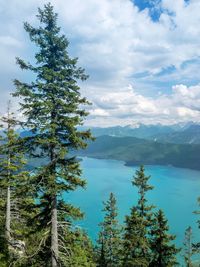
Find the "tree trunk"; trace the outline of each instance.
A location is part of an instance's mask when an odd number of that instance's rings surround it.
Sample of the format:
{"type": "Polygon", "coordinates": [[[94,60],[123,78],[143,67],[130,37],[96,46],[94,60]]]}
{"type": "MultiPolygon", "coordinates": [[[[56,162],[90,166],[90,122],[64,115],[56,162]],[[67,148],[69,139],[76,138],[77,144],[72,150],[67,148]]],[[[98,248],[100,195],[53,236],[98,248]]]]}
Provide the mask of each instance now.
{"type": "Polygon", "coordinates": [[[53,196],[52,201],[51,219],[51,257],[52,267],[58,267],[58,233],[57,216],[57,200],[56,196],[53,196]]]}
{"type": "MultiPolygon", "coordinates": [[[[11,222],[11,201],[10,184],[10,165],[11,161],[10,154],[10,150],[8,147],[8,152],[7,165],[8,171],[7,175],[8,175],[7,179],[8,185],[7,189],[6,204],[6,214],[5,231],[5,235],[7,242],[10,241],[11,235],[11,231],[10,233],[11,227],[10,228],[11,222]]],[[[10,100],[8,103],[7,119],[8,119],[7,131],[8,133],[8,143],[10,142],[9,137],[9,133],[11,128],[10,115],[10,100]]]]}
{"type": "Polygon", "coordinates": [[[11,216],[11,205],[10,200],[11,202],[10,193],[10,186],[8,186],[7,191],[7,195],[6,199],[7,197],[6,204],[6,216],[5,231],[5,236],[7,241],[9,241],[11,237],[10,232],[11,228],[10,230],[11,216]]]}

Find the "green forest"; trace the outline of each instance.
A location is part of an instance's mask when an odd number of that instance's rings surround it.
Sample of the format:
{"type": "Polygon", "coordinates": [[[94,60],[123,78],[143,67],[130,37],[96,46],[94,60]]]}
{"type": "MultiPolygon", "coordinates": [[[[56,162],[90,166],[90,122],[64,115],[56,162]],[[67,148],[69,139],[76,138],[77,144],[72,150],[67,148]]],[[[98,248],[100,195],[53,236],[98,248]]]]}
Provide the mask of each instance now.
{"type": "Polygon", "coordinates": [[[178,144],[164,143],[156,142],[139,138],[131,137],[116,137],[104,135],[105,136],[100,136],[95,139],[95,142],[89,142],[88,147],[80,152],[79,154],[84,156],[88,156],[101,159],[113,159],[125,161],[127,166],[139,165],[141,162],[145,165],[152,165],[156,164],[163,165],[168,165],[178,167],[200,170],[199,160],[200,148],[200,144],[178,144]]]}
{"type": "MultiPolygon", "coordinates": [[[[146,267],[199,266],[200,242],[193,242],[191,226],[185,229],[185,240],[182,247],[176,247],[175,242],[176,236],[170,232],[168,221],[163,211],[148,201],[147,193],[154,189],[151,185],[151,177],[146,175],[143,164],[133,175],[131,186],[138,188],[137,202],[132,204],[130,212],[125,216],[123,225],[119,223],[117,201],[115,196],[111,191],[103,205],[103,221],[99,222],[100,230],[96,241],[92,241],[85,230],[76,226],[76,221],[82,219],[84,215],[82,211],[71,203],[65,202],[62,197],[63,193],[74,191],[80,188],[86,188],[85,195],[87,199],[87,187],[86,182],[82,177],[82,171],[78,157],[87,146],[88,142],[96,142],[90,131],[81,127],[88,114],[87,106],[91,104],[87,99],[80,94],[80,83],[88,78],[84,69],[78,66],[78,59],[69,57],[68,49],[69,43],[57,23],[58,16],[54,11],[53,7],[50,3],[37,11],[38,27],[34,27],[28,23],[24,23],[24,28],[31,41],[36,46],[35,63],[27,62],[20,58],[16,58],[17,64],[22,71],[29,71],[32,75],[32,80],[28,82],[14,79],[15,90],[12,96],[20,101],[21,120],[12,111],[12,106],[9,102],[6,115],[1,118],[0,167],[0,267],[44,267],[129,267],[146,267]],[[31,134],[24,137],[17,133],[18,128],[28,130],[31,134]],[[38,163],[30,168],[30,159],[38,163]],[[182,257],[182,264],[178,261],[182,257]]],[[[136,153],[133,157],[137,164],[137,157],[144,157],[145,147],[138,146],[132,147],[129,142],[127,154],[136,153]]],[[[116,143],[109,140],[104,146],[115,146],[110,157],[119,158],[121,151],[116,148],[116,143]]],[[[170,162],[176,158],[177,147],[166,145],[170,151],[170,162]]],[[[191,210],[191,216],[196,216],[197,225],[200,229],[200,210],[197,205],[196,211],[191,210]]],[[[195,164],[197,158],[191,158],[190,164],[195,164]]],[[[189,153],[186,145],[183,153],[189,153]]],[[[160,147],[160,154],[164,149],[160,147]]]]}

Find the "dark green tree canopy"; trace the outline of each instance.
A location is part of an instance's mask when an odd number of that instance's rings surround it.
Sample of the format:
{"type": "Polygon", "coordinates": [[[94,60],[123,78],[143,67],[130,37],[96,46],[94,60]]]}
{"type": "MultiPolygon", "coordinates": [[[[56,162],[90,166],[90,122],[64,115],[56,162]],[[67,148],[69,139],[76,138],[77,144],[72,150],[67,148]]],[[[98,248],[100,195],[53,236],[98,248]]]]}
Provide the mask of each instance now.
{"type": "Polygon", "coordinates": [[[138,200],[136,204],[131,209],[130,215],[126,216],[125,222],[124,245],[124,266],[128,267],[131,266],[148,266],[151,258],[150,251],[150,242],[149,238],[150,228],[153,222],[153,214],[152,210],[155,206],[148,205],[148,201],[146,195],[149,191],[153,189],[153,186],[149,185],[150,176],[146,176],[144,166],[140,166],[133,177],[132,185],[137,187],[138,191],[138,200]]]}
{"type": "Polygon", "coordinates": [[[104,214],[104,219],[102,223],[100,223],[100,230],[98,242],[98,250],[97,265],[100,267],[116,267],[120,266],[122,257],[121,252],[122,254],[122,239],[121,235],[122,229],[119,225],[117,217],[118,215],[116,199],[113,193],[110,193],[110,195],[108,201],[104,202],[104,206],[103,210],[104,214]]]}
{"type": "Polygon", "coordinates": [[[148,184],[148,182],[151,176],[146,176],[145,174],[145,170],[143,165],[141,165],[138,171],[137,169],[136,172],[133,178],[132,184],[138,188],[139,199],[138,200],[138,205],[137,207],[139,212],[142,217],[144,216],[148,216],[149,215],[148,212],[151,211],[154,206],[149,206],[147,205],[146,192],[147,194],[149,190],[150,192],[154,187],[148,184]]]}
{"type": "Polygon", "coordinates": [[[22,69],[33,71],[36,75],[36,80],[28,84],[15,79],[16,93],[13,95],[21,98],[21,109],[25,117],[25,121],[21,124],[25,127],[32,131],[33,135],[25,138],[25,145],[30,153],[35,156],[47,158],[48,163],[39,170],[37,178],[35,175],[35,182],[40,184],[39,189],[46,194],[53,193],[59,194],[63,191],[75,190],[77,186],[84,186],[85,182],[79,178],[81,174],[79,164],[74,157],[70,156],[69,152],[81,148],[86,148],[86,140],[92,137],[89,131],[79,131],[78,126],[82,124],[87,112],[82,107],[89,102],[80,96],[80,89],[77,82],[79,79],[84,81],[87,77],[84,73],[83,69],[77,67],[77,58],[73,59],[70,58],[67,51],[68,46],[68,42],[65,36],[60,34],[60,29],[57,25],[57,14],[54,13],[51,4],[47,4],[43,9],[39,9],[38,17],[40,25],[37,29],[26,23],[24,25],[25,29],[28,33],[32,42],[38,47],[38,51],[35,56],[36,62],[35,66],[30,63],[26,63],[18,57],[17,62],[22,69]],[[62,179],[55,179],[55,177],[61,177],[62,179]]]}
{"type": "Polygon", "coordinates": [[[30,186],[35,189],[35,196],[38,200],[36,206],[40,209],[40,213],[36,217],[37,221],[36,230],[45,233],[50,228],[49,236],[51,241],[47,242],[47,255],[51,250],[52,262],[52,267],[58,266],[59,256],[59,242],[58,234],[60,221],[68,221],[82,216],[80,210],[62,200],[62,193],[74,190],[79,186],[84,187],[86,182],[81,178],[81,171],[79,162],[74,155],[76,150],[85,148],[87,139],[91,138],[90,131],[80,131],[79,127],[83,122],[88,113],[85,111],[84,106],[89,104],[85,97],[81,96],[78,82],[86,80],[88,76],[84,74],[84,69],[77,67],[77,58],[70,58],[67,51],[69,43],[65,36],[61,34],[60,28],[57,25],[57,14],[54,13],[53,7],[50,3],[45,5],[43,9],[39,8],[37,17],[39,21],[39,27],[34,27],[27,23],[24,24],[25,31],[29,34],[30,39],[37,47],[37,51],[35,55],[36,64],[28,63],[21,59],[17,58],[17,63],[21,69],[33,72],[35,78],[32,82],[27,83],[17,80],[14,81],[16,88],[14,95],[21,99],[20,104],[25,119],[21,124],[32,132],[31,136],[24,138],[24,145],[29,153],[33,156],[45,159],[40,167],[34,170],[34,174],[29,181],[30,186]]]}
{"type": "Polygon", "coordinates": [[[186,266],[187,267],[192,267],[192,257],[195,251],[194,251],[192,243],[192,239],[193,237],[192,232],[192,228],[190,225],[185,231],[185,236],[183,246],[183,255],[186,266]]]}
{"type": "Polygon", "coordinates": [[[155,267],[153,266],[162,267],[172,267],[178,265],[176,257],[178,252],[180,251],[173,243],[174,239],[177,237],[168,233],[169,229],[168,222],[164,215],[163,211],[159,210],[155,215],[154,220],[154,224],[152,225],[151,232],[152,239],[151,240],[152,260],[150,266],[155,267]]]}

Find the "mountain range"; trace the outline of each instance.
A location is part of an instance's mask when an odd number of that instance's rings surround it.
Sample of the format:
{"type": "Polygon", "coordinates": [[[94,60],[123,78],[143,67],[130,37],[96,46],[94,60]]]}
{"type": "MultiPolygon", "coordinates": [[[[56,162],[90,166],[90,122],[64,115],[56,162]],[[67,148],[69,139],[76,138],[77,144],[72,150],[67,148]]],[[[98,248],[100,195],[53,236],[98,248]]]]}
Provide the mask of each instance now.
{"type": "Polygon", "coordinates": [[[200,144],[200,124],[196,124],[192,122],[184,123],[170,125],[160,125],[162,124],[150,125],[139,124],[131,126],[131,125],[121,127],[123,126],[117,126],[105,128],[96,127],[92,127],[91,130],[94,136],[97,137],[105,135],[116,137],[135,137],[144,139],[151,140],[163,143],[184,144],[200,144]]]}
{"type": "Polygon", "coordinates": [[[98,136],[94,142],[90,142],[87,149],[80,152],[79,153],[80,156],[85,156],[92,157],[100,159],[112,159],[125,161],[126,165],[132,166],[133,165],[138,165],[142,164],[147,165],[169,165],[177,167],[195,169],[200,171],[200,144],[180,144],[160,143],[156,141],[141,139],[134,137],[124,137],[102,136],[98,136]]]}
{"type": "MultiPolygon", "coordinates": [[[[130,125],[124,127],[120,126],[110,127],[106,128],[94,127],[91,128],[92,133],[96,138],[97,140],[89,142],[86,150],[77,152],[79,156],[87,156],[102,159],[111,159],[122,160],[128,165],[137,165],[141,164],[148,165],[172,165],[176,167],[195,169],[200,171],[200,125],[191,122],[186,124],[179,124],[164,126],[160,124],[154,125],[148,125],[140,124],[132,126],[130,125]]],[[[30,131],[19,131],[22,137],[31,135],[30,131]]],[[[31,164],[38,164],[35,160],[31,160],[31,164]]]]}

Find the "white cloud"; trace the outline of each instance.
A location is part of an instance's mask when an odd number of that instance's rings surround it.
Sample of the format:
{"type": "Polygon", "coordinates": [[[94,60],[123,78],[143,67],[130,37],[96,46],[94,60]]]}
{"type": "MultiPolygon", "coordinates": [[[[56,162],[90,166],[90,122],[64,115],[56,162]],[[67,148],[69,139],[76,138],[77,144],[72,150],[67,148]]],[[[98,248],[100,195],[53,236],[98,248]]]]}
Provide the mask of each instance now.
{"type": "Polygon", "coordinates": [[[103,126],[113,124],[124,125],[135,122],[141,122],[149,124],[157,122],[164,124],[171,124],[177,122],[184,122],[194,120],[192,121],[200,122],[200,85],[188,87],[181,84],[173,87],[173,93],[170,95],[161,95],[159,94],[155,97],[145,97],[134,90],[131,86],[124,88],[123,92],[118,92],[108,93],[101,97],[94,97],[93,102],[95,105],[96,114],[91,109],[91,114],[93,115],[88,122],[89,125],[95,124],[96,121],[100,120],[103,126]]]}
{"type": "Polygon", "coordinates": [[[99,108],[95,108],[97,109],[91,109],[90,112],[90,116],[96,116],[94,117],[99,116],[103,116],[104,117],[109,116],[109,113],[105,111],[106,110],[99,108]]]}
{"type": "Polygon", "coordinates": [[[0,45],[3,46],[9,46],[20,47],[21,45],[21,43],[17,40],[11,36],[0,36],[0,45]]]}
{"type": "MultiPolygon", "coordinates": [[[[97,120],[101,117],[107,117],[102,123],[111,124],[127,123],[131,120],[139,120],[161,122],[191,119],[197,116],[199,105],[199,86],[194,87],[174,86],[171,91],[171,83],[176,84],[184,83],[189,84],[200,83],[198,72],[200,65],[200,30],[199,26],[200,14],[200,2],[193,0],[186,4],[184,0],[162,0],[158,7],[163,11],[158,22],[153,22],[147,9],[141,12],[130,0],[52,0],[55,9],[59,14],[59,23],[62,27],[63,32],[70,38],[70,53],[74,56],[78,56],[80,65],[85,67],[90,76],[90,80],[83,85],[83,93],[95,103],[92,109],[92,117],[89,123],[98,124],[97,120]],[[137,90],[125,89],[129,83],[134,84],[137,90]],[[155,94],[156,90],[162,93],[154,98],[146,96],[155,94]],[[144,76],[133,78],[138,73],[145,73],[144,76]],[[165,96],[166,85],[170,82],[167,90],[168,96],[165,96]],[[161,86],[158,82],[165,83],[164,90],[161,86]],[[174,68],[172,72],[165,71],[170,68],[174,68]]],[[[3,78],[1,78],[0,91],[7,99],[8,89],[12,87],[10,80],[21,75],[15,64],[15,55],[31,60],[34,54],[33,47],[24,32],[22,22],[29,21],[32,25],[37,23],[35,17],[38,7],[49,1],[43,0],[30,0],[25,2],[20,0],[11,0],[7,2],[0,0],[0,72],[3,78]]],[[[0,100],[2,110],[5,106],[5,100],[0,100]]],[[[25,80],[29,76],[23,76],[25,80]]]]}

